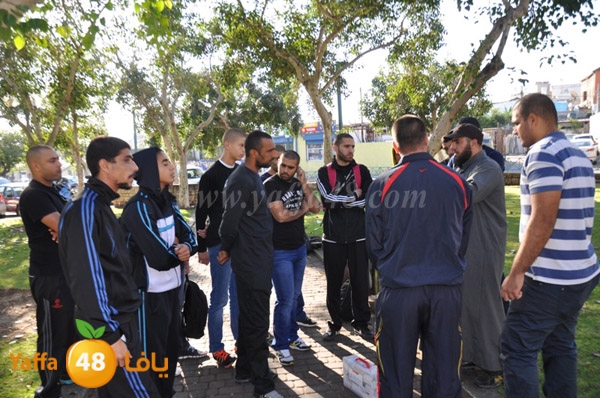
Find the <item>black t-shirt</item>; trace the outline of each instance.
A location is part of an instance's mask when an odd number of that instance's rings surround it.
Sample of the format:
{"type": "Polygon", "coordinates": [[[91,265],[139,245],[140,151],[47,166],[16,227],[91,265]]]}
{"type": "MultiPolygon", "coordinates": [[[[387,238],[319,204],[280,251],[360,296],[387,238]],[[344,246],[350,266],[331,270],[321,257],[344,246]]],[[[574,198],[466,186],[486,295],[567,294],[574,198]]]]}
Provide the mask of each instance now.
{"type": "MultiPolygon", "coordinates": [[[[297,210],[301,208],[304,196],[301,184],[295,177],[291,182],[286,182],[276,175],[265,181],[265,187],[269,203],[276,201],[282,201],[284,210],[297,210]]],[[[273,220],[273,242],[275,250],[294,250],[299,248],[305,243],[304,238],[304,216],[293,221],[282,223],[273,220]]]]}
{"type": "Polygon", "coordinates": [[[30,264],[29,273],[33,276],[62,274],[58,250],[58,244],[53,241],[47,226],[41,222],[41,219],[50,214],[56,212],[61,212],[66,202],[55,186],[50,187],[46,186],[35,180],[32,180],[22,194],[19,201],[21,216],[28,238],[28,242],[30,249],[30,264]]]}

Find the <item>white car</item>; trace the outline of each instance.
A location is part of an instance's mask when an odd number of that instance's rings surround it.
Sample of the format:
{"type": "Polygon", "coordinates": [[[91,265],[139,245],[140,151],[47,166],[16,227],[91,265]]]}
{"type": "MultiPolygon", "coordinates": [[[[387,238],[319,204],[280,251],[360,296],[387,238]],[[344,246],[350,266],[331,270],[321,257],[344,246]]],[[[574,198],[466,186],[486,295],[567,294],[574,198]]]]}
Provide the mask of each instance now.
{"type": "Polygon", "coordinates": [[[598,146],[592,140],[588,139],[577,139],[572,141],[579,149],[581,149],[591,162],[594,164],[597,162],[599,153],[598,150],[598,146]]]}
{"type": "Polygon", "coordinates": [[[598,143],[596,139],[590,134],[577,134],[572,137],[573,138],[568,138],[572,141],[586,140],[590,140],[596,145],[598,145],[598,143]]]}
{"type": "Polygon", "coordinates": [[[204,171],[202,168],[195,166],[188,166],[187,168],[187,172],[188,184],[190,185],[195,184],[199,184],[200,179],[204,171]]]}

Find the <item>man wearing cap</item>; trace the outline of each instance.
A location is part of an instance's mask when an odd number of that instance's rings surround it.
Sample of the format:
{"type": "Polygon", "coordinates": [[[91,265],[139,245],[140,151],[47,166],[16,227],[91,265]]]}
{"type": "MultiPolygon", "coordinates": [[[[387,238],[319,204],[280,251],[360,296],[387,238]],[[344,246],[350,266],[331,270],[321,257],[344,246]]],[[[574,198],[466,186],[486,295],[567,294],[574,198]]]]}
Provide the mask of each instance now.
{"type": "Polygon", "coordinates": [[[445,152],[448,157],[440,162],[440,163],[448,166],[451,167],[450,161],[452,160],[453,161],[454,154],[454,150],[452,148],[452,142],[451,138],[448,138],[449,134],[446,134],[442,139],[442,148],[445,152]]]}
{"type": "Polygon", "coordinates": [[[471,124],[459,124],[447,137],[451,140],[454,151],[455,170],[459,172],[470,185],[473,195],[471,236],[466,254],[466,269],[464,277],[461,323],[463,342],[463,364],[478,367],[489,373],[475,380],[479,387],[496,387],[502,382],[499,354],[499,340],[505,317],[502,301],[498,294],[503,270],[507,228],[503,174],[498,164],[486,155],[482,147],[483,135],[479,128],[471,124]]]}

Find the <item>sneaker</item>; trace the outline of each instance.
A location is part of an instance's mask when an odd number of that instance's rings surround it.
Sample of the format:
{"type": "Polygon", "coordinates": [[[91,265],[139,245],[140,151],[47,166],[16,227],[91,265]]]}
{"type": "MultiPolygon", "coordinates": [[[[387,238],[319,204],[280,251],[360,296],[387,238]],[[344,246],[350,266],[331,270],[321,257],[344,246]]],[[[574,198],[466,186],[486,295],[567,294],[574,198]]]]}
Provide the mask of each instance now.
{"type": "Polygon", "coordinates": [[[499,373],[489,373],[488,375],[484,376],[477,377],[474,382],[476,386],[481,388],[488,389],[499,387],[503,384],[503,375],[499,373]]]}
{"type": "Polygon", "coordinates": [[[237,371],[236,371],[234,375],[234,381],[239,384],[242,384],[251,382],[251,377],[249,376],[246,377],[242,376],[238,376],[237,371]]]}
{"type": "Polygon", "coordinates": [[[313,321],[311,318],[307,317],[306,318],[301,320],[297,320],[297,324],[300,326],[307,327],[317,327],[317,322],[313,321]]]}
{"type": "Polygon", "coordinates": [[[330,325],[327,330],[322,336],[323,340],[326,341],[333,341],[335,337],[338,333],[338,331],[336,330],[330,325]]]}
{"type": "MultiPolygon", "coordinates": [[[[238,377],[237,372],[236,372],[234,376],[234,381],[239,384],[242,384],[251,382],[251,378],[250,376],[244,377],[238,377]]],[[[270,370],[269,369],[268,376],[271,380],[274,380],[278,378],[277,374],[270,370]]]]}
{"type": "Polygon", "coordinates": [[[217,367],[222,368],[230,368],[233,364],[235,362],[236,358],[232,356],[224,350],[221,350],[213,353],[213,357],[217,363],[217,367]]]}
{"type": "Polygon", "coordinates": [[[177,363],[175,374],[175,377],[178,377],[182,375],[182,369],[180,363],[177,363]]]}
{"type": "Polygon", "coordinates": [[[283,366],[287,366],[295,364],[294,363],[294,359],[292,355],[291,354],[289,349],[282,349],[284,350],[280,350],[276,351],[276,354],[280,362],[283,366]]]}
{"type": "Polygon", "coordinates": [[[283,398],[283,396],[276,391],[274,390],[264,394],[254,394],[254,397],[257,398],[283,398]]]}
{"type": "Polygon", "coordinates": [[[354,328],[354,332],[355,334],[359,335],[365,339],[371,341],[373,341],[374,336],[372,330],[367,326],[369,325],[362,325],[360,326],[355,326],[354,328]]]}
{"type": "Polygon", "coordinates": [[[302,351],[307,351],[309,350],[311,346],[305,342],[300,338],[298,338],[298,339],[291,343],[290,344],[290,348],[295,350],[302,351]]]}
{"type": "Polygon", "coordinates": [[[463,361],[461,364],[461,369],[466,370],[477,369],[478,367],[475,363],[468,361],[463,361]]]}
{"type": "Polygon", "coordinates": [[[182,360],[183,359],[189,359],[204,358],[208,357],[208,353],[197,350],[196,348],[190,345],[188,345],[179,356],[178,359],[182,360]]]}

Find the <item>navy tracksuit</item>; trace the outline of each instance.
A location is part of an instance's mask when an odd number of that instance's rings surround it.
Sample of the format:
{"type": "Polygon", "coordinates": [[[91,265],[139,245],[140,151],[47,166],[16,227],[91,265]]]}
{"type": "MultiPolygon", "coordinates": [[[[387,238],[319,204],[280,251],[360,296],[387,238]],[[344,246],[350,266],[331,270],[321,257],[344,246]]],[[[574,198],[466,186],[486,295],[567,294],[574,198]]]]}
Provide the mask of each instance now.
{"type": "Polygon", "coordinates": [[[437,162],[428,154],[423,152],[404,156],[400,164],[378,177],[370,187],[366,200],[366,224],[368,252],[379,272],[382,289],[377,302],[376,315],[376,337],[381,397],[412,397],[414,369],[417,345],[420,337],[423,354],[422,392],[424,397],[461,397],[461,388],[459,376],[460,360],[460,336],[459,325],[461,302],[461,286],[465,265],[464,255],[467,243],[471,216],[471,191],[467,184],[459,175],[437,162]]]}

